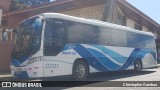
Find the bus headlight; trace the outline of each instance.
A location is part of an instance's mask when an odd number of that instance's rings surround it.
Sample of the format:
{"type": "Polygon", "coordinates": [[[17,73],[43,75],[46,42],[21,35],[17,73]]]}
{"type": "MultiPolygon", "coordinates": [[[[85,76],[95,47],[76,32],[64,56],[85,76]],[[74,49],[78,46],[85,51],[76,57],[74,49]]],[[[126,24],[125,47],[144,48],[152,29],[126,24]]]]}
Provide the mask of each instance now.
{"type": "Polygon", "coordinates": [[[31,58],[28,60],[28,64],[30,64],[38,61],[42,61],[42,57],[33,57],[35,58],[31,58]]]}

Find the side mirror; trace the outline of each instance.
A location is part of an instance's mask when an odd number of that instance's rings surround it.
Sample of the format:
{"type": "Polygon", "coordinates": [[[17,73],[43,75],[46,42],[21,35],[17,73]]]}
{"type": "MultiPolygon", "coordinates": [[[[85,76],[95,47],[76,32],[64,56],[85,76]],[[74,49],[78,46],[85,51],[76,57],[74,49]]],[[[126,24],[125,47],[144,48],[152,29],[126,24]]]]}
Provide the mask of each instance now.
{"type": "Polygon", "coordinates": [[[42,20],[43,19],[39,18],[34,21],[36,22],[32,24],[32,27],[38,30],[39,30],[42,25],[42,20]]]}
{"type": "Polygon", "coordinates": [[[17,33],[17,29],[16,31],[14,28],[13,33],[17,33]]]}

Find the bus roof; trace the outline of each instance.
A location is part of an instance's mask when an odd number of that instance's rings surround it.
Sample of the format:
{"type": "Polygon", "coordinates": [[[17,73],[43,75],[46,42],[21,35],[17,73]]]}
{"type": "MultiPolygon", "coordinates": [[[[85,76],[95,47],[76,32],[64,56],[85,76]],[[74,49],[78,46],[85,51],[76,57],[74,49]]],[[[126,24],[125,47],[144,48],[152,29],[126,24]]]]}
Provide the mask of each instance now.
{"type": "Polygon", "coordinates": [[[129,27],[124,26],[116,24],[105,22],[99,20],[87,19],[76,17],[62,14],[56,13],[41,13],[43,14],[39,14],[45,17],[46,18],[56,18],[72,21],[79,22],[88,24],[100,26],[105,27],[107,27],[120,30],[132,32],[143,34],[153,36],[154,38],[154,34],[150,32],[141,31],[139,30],[133,29],[129,27]]]}

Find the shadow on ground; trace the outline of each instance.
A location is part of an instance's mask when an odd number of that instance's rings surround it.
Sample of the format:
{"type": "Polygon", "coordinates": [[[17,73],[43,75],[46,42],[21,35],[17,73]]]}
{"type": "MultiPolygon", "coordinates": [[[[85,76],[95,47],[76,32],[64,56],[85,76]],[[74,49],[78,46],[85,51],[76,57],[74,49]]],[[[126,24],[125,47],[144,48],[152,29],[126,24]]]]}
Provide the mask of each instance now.
{"type": "Polygon", "coordinates": [[[92,84],[97,84],[95,83],[110,81],[123,78],[131,77],[141,75],[145,75],[150,74],[156,72],[154,71],[147,71],[137,72],[139,73],[132,71],[119,71],[115,72],[111,72],[99,73],[90,74],[88,79],[86,81],[80,82],[74,82],[72,78],[68,76],[66,77],[67,76],[59,77],[46,78],[42,79],[27,79],[23,78],[19,79],[20,78],[4,77],[0,77],[0,81],[24,81],[28,82],[43,81],[52,81],[51,84],[53,84],[54,87],[70,87],[85,86],[92,84]]]}
{"type": "MultiPolygon", "coordinates": [[[[87,80],[85,81],[108,81],[118,79],[130,77],[135,76],[149,74],[156,72],[154,71],[149,71],[135,72],[131,70],[132,71],[122,71],[110,72],[96,73],[90,74],[87,80]]],[[[23,78],[12,78],[11,75],[7,74],[5,75],[6,74],[1,75],[3,74],[0,74],[0,75],[4,77],[0,77],[0,81],[33,81],[31,80],[36,81],[74,81],[71,76],[56,77],[44,78],[33,79],[23,78]]]]}

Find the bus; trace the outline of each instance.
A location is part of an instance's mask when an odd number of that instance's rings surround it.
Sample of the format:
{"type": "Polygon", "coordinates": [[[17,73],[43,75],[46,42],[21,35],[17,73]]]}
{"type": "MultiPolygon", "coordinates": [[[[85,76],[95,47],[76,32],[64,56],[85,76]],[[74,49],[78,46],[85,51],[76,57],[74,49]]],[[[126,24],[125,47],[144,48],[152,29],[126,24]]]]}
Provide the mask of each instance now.
{"type": "Polygon", "coordinates": [[[20,78],[38,78],[60,76],[71,75],[76,80],[85,80],[90,73],[103,72],[125,70],[134,70],[138,72],[145,68],[149,68],[157,66],[157,54],[156,49],[155,38],[153,34],[149,32],[145,32],[137,30],[131,29],[131,28],[106,22],[95,20],[80,18],[72,16],[62,14],[54,13],[43,13],[32,17],[25,20],[20,23],[16,32],[16,36],[14,40],[14,48],[11,57],[11,64],[10,64],[12,76],[20,78]]]}

